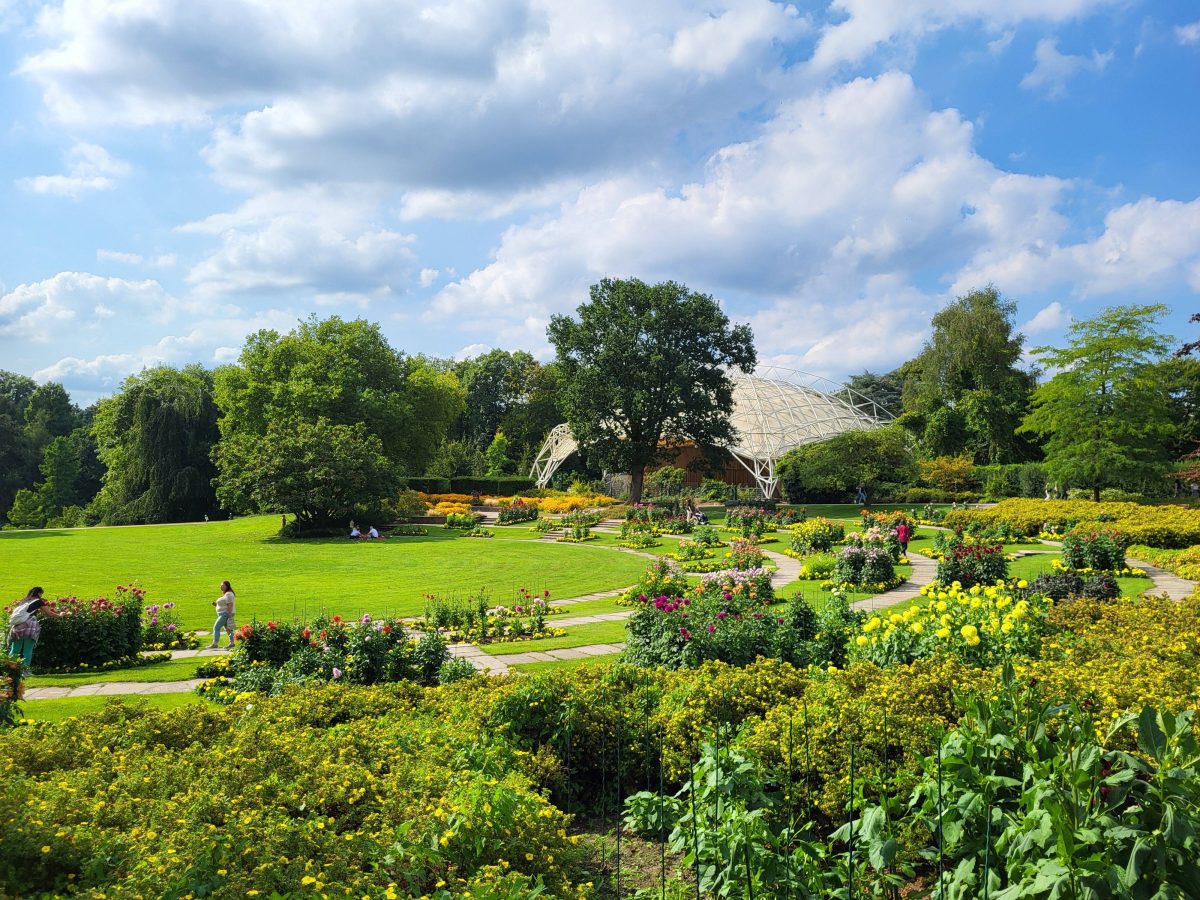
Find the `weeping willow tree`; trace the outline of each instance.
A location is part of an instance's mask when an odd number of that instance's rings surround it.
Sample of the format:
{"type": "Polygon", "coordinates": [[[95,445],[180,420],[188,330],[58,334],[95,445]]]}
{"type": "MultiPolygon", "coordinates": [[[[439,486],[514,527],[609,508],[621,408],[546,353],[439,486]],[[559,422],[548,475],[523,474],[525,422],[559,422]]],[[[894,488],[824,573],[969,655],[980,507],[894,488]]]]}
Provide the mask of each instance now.
{"type": "Polygon", "coordinates": [[[217,409],[212,396],[213,375],[197,364],[180,369],[160,366],[126,378],[118,394],[99,403],[93,426],[99,457],[106,467],[102,489],[96,500],[96,508],[108,524],[134,524],[196,520],[218,509],[212,482],[215,472],[210,453],[218,437],[217,409]]]}

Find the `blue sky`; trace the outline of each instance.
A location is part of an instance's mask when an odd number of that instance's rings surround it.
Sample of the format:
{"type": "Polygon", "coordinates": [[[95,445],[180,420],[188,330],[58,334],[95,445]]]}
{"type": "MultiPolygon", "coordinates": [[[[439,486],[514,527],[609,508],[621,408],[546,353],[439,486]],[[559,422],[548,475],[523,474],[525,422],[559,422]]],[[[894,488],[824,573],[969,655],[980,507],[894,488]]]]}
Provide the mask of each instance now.
{"type": "Polygon", "coordinates": [[[229,362],[257,328],[287,329],[310,313],[376,319],[398,349],[446,356],[522,347],[549,358],[545,322],[585,301],[587,286],[605,275],[679,280],[720,298],[733,318],[753,324],[762,360],[837,378],[868,368],[884,372],[918,352],[933,313],[956,295],[991,282],[1015,301],[1030,345],[1059,342],[1068,323],[1114,303],[1165,302],[1173,311],[1164,326],[1181,340],[1196,338],[1187,316],[1200,308],[1200,6],[1192,0],[835,0],[829,3],[513,0],[184,2],[180,0],[0,0],[0,367],[64,383],[82,403],[103,396],[144,365],[229,362]]]}

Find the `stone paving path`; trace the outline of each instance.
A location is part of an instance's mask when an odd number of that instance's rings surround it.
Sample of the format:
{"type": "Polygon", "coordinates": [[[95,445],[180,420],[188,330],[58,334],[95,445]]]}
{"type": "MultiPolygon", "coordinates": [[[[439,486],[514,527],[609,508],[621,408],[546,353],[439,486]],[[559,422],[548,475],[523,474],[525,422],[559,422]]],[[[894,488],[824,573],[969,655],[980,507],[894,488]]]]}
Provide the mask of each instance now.
{"type": "Polygon", "coordinates": [[[1157,595],[1166,594],[1171,600],[1180,601],[1190,596],[1197,589],[1197,582],[1186,579],[1137,559],[1128,558],[1127,563],[1131,566],[1144,570],[1153,582],[1153,587],[1141,593],[1157,595]]]}
{"type": "Polygon", "coordinates": [[[908,579],[900,585],[885,593],[853,602],[850,608],[862,610],[874,610],[892,606],[918,596],[923,586],[932,582],[936,575],[937,566],[935,561],[925,555],[910,550],[907,555],[913,571],[908,579]]]}
{"type": "Polygon", "coordinates": [[[205,680],[197,678],[183,681],[169,682],[113,682],[97,683],[74,686],[27,687],[24,700],[43,700],[93,696],[144,695],[190,692],[205,680]]]}

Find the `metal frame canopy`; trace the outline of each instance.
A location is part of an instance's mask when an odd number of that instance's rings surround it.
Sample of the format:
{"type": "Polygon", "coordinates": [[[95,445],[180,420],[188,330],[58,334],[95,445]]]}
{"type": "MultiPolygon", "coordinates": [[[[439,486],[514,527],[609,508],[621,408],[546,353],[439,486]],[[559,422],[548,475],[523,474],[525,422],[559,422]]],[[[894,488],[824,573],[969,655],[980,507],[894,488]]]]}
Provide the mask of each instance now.
{"type": "MultiPolygon", "coordinates": [[[[791,369],[769,365],[758,367],[752,375],[737,369],[728,372],[733,386],[733,407],[731,419],[736,435],[735,442],[726,448],[737,461],[751,473],[764,497],[772,497],[778,486],[776,466],[780,458],[789,450],[851,431],[876,428],[893,418],[890,413],[870,399],[832,380],[791,369]]],[[[531,476],[543,488],[557,469],[579,447],[568,425],[564,422],[551,430],[532,467],[531,476]]]]}

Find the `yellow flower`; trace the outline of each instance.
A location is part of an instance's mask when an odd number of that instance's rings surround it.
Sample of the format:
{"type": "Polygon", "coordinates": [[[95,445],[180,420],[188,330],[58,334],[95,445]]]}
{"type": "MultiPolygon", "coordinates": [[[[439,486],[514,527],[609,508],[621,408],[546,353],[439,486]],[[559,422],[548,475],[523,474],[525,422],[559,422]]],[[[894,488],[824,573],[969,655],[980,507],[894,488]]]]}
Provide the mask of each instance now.
{"type": "Polygon", "coordinates": [[[978,630],[975,625],[968,624],[959,629],[962,636],[970,642],[972,638],[978,639],[978,630]]]}
{"type": "Polygon", "coordinates": [[[940,638],[944,639],[949,638],[951,633],[949,628],[943,627],[936,631],[936,635],[940,638]]]}
{"type": "Polygon", "coordinates": [[[868,645],[868,638],[862,635],[861,635],[856,638],[856,644],[860,647],[868,645]]]}

